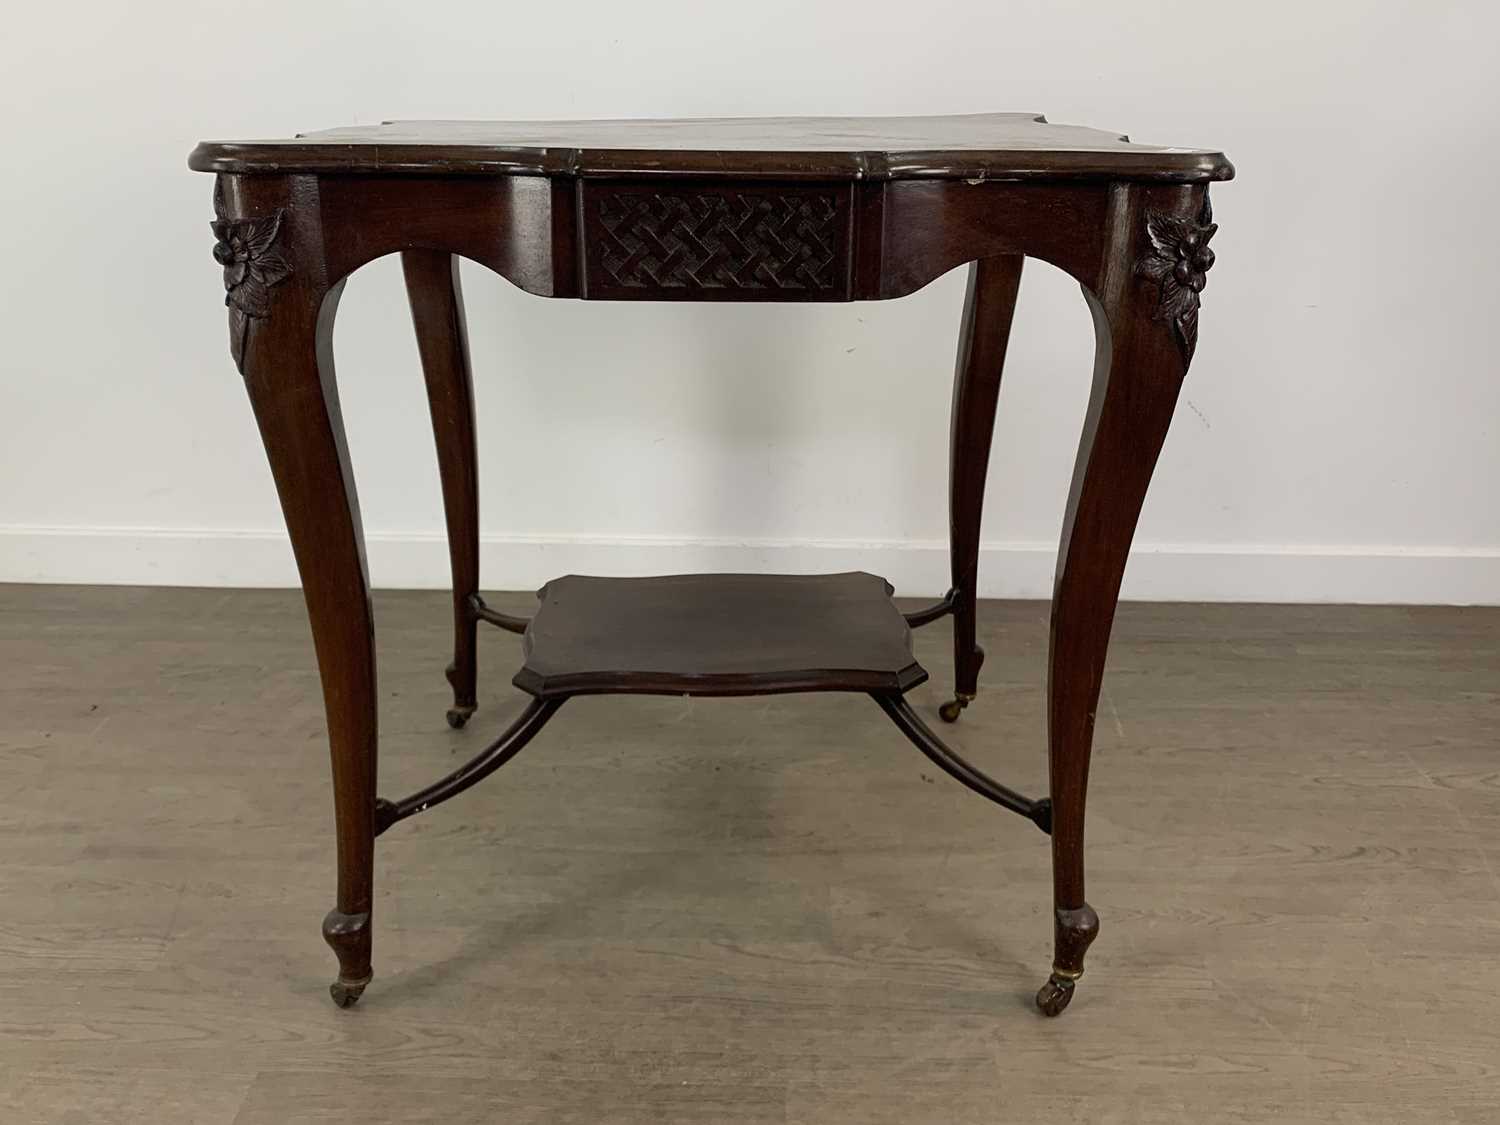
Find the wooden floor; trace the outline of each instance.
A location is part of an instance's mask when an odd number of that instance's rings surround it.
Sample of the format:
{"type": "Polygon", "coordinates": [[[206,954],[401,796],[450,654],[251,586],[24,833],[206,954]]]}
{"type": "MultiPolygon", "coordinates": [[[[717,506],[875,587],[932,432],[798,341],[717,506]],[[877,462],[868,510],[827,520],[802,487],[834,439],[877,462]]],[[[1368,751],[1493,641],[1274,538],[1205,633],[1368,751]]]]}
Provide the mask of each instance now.
{"type": "MultiPolygon", "coordinates": [[[[317,932],[332,899],[331,808],[318,688],[298,593],[0,586],[0,1122],[282,1125],[297,1122],[860,1123],[1241,1122],[1496,1123],[1500,1111],[1500,611],[1459,609],[1124,606],[1100,708],[1090,811],[1090,894],[1103,926],[1071,1010],[1049,1022],[1030,1007],[1051,956],[1046,838],[937,773],[863,696],[799,696],[743,700],[600,698],[575,700],[517,760],[476,790],[394,829],[377,845],[376,979],[356,1010],[336,1011],[324,991],[336,964],[317,932]]],[[[517,712],[517,637],[490,631],[481,640],[481,710],[465,732],[444,727],[445,595],[380,594],[384,795],[401,796],[451,768],[517,712]]],[[[987,603],[980,612],[988,658],[978,700],[948,733],[986,770],[1032,795],[1044,792],[1044,604],[987,603]]],[[[934,679],[912,696],[929,716],[950,681],[945,623],[919,633],[919,653],[934,679]]],[[[529,597],[494,597],[495,607],[526,612],[529,597]]]]}

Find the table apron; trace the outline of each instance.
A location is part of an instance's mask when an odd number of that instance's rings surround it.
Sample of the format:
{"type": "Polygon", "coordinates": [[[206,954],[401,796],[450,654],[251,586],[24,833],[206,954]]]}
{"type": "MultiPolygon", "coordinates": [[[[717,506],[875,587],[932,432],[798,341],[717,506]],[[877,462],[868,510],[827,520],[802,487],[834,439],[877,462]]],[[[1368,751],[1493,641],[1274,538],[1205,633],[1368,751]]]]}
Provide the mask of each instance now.
{"type": "MultiPolygon", "coordinates": [[[[1090,289],[1098,284],[1108,238],[1110,183],[1043,184],[953,180],[807,182],[711,178],[571,178],[535,176],[287,176],[305,186],[297,195],[318,200],[327,278],[333,282],[375,258],[410,249],[441,250],[480,262],[533,295],[594,300],[839,302],[904,297],[967,261],[1017,253],[1050,262],[1090,289]]],[[[272,177],[227,176],[223,179],[264,181],[272,177]]]]}

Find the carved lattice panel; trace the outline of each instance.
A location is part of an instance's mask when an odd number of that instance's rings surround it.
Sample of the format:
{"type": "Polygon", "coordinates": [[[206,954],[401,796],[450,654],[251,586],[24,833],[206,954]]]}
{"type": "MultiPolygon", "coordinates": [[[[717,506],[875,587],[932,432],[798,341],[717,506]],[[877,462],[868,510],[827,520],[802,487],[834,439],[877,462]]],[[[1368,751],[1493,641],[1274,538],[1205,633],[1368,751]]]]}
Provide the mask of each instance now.
{"type": "Polygon", "coordinates": [[[584,197],[587,295],[593,297],[724,299],[843,300],[849,297],[849,212],[846,188],[754,185],[674,190],[605,184],[587,184],[584,197]]]}

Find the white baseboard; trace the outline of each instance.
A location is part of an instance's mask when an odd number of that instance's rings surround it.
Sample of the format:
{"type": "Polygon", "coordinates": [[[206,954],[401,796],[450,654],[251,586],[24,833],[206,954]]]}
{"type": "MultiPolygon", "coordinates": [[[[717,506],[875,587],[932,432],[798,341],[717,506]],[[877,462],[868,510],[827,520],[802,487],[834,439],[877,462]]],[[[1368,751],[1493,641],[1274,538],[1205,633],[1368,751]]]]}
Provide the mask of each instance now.
{"type": "MultiPolygon", "coordinates": [[[[1500,549],[1161,544],[1142,543],[1132,554],[1122,596],[1143,601],[1318,602],[1413,604],[1500,605],[1500,549]]],[[[482,544],[482,575],[486,590],[534,589],[553,576],[569,572],[629,575],[714,571],[828,572],[861,568],[883,575],[904,595],[939,596],[948,586],[947,542],[901,540],[867,541],[683,539],[658,537],[486,536],[482,544]]],[[[296,586],[297,577],[289,545],[283,532],[130,528],[0,527],[0,582],[263,587],[296,586]]],[[[384,588],[445,588],[448,578],[445,540],[438,533],[371,533],[367,547],[373,585],[384,588]]],[[[1050,544],[989,542],[982,545],[980,596],[1008,598],[1050,597],[1056,547],[1050,544]]]]}

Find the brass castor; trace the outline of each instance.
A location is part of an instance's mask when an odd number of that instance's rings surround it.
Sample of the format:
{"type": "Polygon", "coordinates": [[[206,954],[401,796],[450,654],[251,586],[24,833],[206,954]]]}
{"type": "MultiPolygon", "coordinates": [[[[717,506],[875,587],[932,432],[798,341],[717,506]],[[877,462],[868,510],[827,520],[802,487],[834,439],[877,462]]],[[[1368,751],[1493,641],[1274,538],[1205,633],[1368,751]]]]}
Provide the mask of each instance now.
{"type": "Polygon", "coordinates": [[[446,720],[451,729],[462,729],[477,708],[473,706],[457,707],[450,709],[446,712],[446,720]]]}
{"type": "Polygon", "coordinates": [[[341,1009],[347,1009],[355,1005],[372,978],[367,976],[364,980],[356,982],[347,982],[341,979],[336,981],[329,986],[330,995],[337,1007],[341,1009]]]}
{"type": "Polygon", "coordinates": [[[1076,987],[1076,981],[1054,972],[1036,994],[1036,1005],[1043,1015],[1050,1017],[1056,1017],[1069,1005],[1076,987]]]}
{"type": "Polygon", "coordinates": [[[971,702],[972,698],[956,694],[955,698],[944,703],[939,707],[938,712],[941,719],[949,723],[956,722],[964,708],[971,702]]]}

